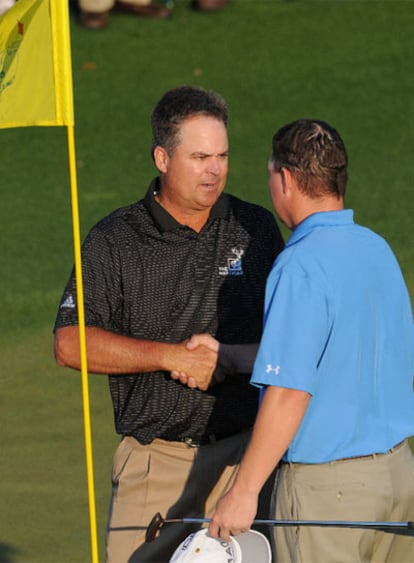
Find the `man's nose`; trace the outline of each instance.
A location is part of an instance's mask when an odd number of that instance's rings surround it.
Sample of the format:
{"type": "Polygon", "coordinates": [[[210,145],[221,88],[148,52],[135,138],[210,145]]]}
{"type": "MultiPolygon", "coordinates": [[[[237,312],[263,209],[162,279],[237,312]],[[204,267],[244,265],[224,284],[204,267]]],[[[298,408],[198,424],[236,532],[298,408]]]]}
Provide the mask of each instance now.
{"type": "Polygon", "coordinates": [[[211,173],[217,175],[221,172],[222,166],[222,164],[219,158],[213,157],[209,159],[208,158],[208,162],[207,171],[211,173]]]}

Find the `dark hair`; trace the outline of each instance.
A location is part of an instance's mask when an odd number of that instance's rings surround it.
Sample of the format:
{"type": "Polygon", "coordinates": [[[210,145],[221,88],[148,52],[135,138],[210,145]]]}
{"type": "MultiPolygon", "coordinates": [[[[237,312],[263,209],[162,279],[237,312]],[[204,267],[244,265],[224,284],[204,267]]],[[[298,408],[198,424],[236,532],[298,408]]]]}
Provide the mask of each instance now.
{"type": "Polygon", "coordinates": [[[158,102],[153,111],[151,117],[151,123],[153,135],[152,146],[152,152],[156,146],[160,146],[164,148],[171,154],[179,143],[179,133],[181,124],[188,118],[201,115],[213,117],[222,122],[227,129],[228,118],[227,105],[223,97],[217,93],[212,91],[208,91],[200,87],[186,86],[180,86],[166,92],[158,102]]]}
{"type": "Polygon", "coordinates": [[[338,132],[326,122],[318,120],[300,119],[284,126],[277,131],[273,138],[271,160],[276,171],[287,168],[295,175],[300,190],[311,198],[315,198],[328,194],[335,194],[339,198],[344,197],[348,176],[347,170],[348,160],[345,146],[338,132]]]}

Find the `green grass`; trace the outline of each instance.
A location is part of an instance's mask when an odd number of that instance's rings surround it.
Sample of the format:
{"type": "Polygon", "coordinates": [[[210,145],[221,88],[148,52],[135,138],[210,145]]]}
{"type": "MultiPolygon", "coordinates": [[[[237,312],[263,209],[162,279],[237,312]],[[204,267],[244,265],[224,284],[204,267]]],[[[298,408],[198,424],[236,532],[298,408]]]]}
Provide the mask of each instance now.
{"type": "MultiPolygon", "coordinates": [[[[49,328],[36,331],[35,335],[18,342],[11,340],[2,343],[2,411],[3,415],[0,496],[3,502],[1,521],[0,561],[66,562],[88,560],[89,521],[83,433],[83,419],[80,376],[71,375],[69,370],[56,370],[51,352],[52,339],[49,328]],[[3,556],[8,550],[15,555],[9,558],[3,556]]],[[[105,378],[93,377],[89,380],[94,423],[93,427],[96,462],[95,472],[98,522],[102,538],[110,486],[110,461],[116,442],[110,414],[111,407],[105,378]]]]}
{"type": "MultiPolygon", "coordinates": [[[[228,191],[269,207],[266,166],[272,135],[281,124],[299,117],[319,117],[332,123],[342,133],[350,155],[350,180],[347,204],[355,209],[356,219],[386,236],[400,260],[412,298],[414,294],[414,251],[412,223],[414,171],[412,164],[414,92],[414,4],[409,1],[317,1],[235,0],[222,12],[211,15],[192,13],[186,0],[180,0],[170,21],[153,21],[112,14],[109,27],[100,33],[89,32],[72,23],[72,48],[76,123],[75,127],[82,237],[94,222],[114,208],[142,197],[155,171],[149,155],[150,141],[149,114],[154,104],[166,89],[187,82],[218,90],[229,100],[231,158],[228,191]]],[[[90,551],[80,375],[55,367],[52,351],[52,329],[57,305],[73,261],[70,200],[65,129],[58,128],[0,129],[1,220],[2,224],[0,316],[2,444],[0,462],[1,481],[0,562],[61,563],[90,561],[90,551]]],[[[90,386],[100,557],[103,561],[103,538],[110,483],[111,459],[116,442],[106,377],[90,377],[90,386]]]]}

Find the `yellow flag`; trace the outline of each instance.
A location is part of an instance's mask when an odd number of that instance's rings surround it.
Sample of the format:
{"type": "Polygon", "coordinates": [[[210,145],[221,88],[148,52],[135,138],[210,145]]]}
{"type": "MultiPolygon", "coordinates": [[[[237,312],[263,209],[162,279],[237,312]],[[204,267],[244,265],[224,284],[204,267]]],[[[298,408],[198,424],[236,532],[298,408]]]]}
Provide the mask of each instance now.
{"type": "Polygon", "coordinates": [[[74,124],[72,77],[70,44],[68,0],[18,0],[15,5],[0,17],[0,128],[31,126],[69,126],[74,124]]]}

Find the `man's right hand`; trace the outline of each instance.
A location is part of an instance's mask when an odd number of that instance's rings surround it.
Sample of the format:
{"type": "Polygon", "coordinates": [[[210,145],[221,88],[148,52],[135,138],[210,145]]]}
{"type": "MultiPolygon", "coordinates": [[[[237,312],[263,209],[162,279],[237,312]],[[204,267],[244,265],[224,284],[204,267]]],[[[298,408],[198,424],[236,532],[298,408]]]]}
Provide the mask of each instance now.
{"type": "Polygon", "coordinates": [[[188,345],[194,337],[189,341],[183,342],[177,349],[178,354],[176,360],[178,369],[171,370],[171,378],[177,380],[191,388],[198,388],[203,391],[207,390],[211,382],[218,359],[218,352],[202,344],[198,344],[195,348],[192,344],[188,345]]]}
{"type": "Polygon", "coordinates": [[[201,345],[206,347],[213,351],[218,353],[220,344],[219,341],[209,334],[205,333],[206,334],[196,334],[192,335],[190,339],[186,343],[187,349],[192,350],[201,345]]]}
{"type": "Polygon", "coordinates": [[[219,341],[209,334],[193,334],[189,341],[188,339],[186,345],[187,350],[196,350],[199,348],[205,354],[206,349],[217,353],[216,362],[213,372],[209,378],[207,387],[205,387],[206,380],[201,382],[201,386],[198,382],[197,378],[189,374],[183,370],[170,372],[172,379],[179,380],[182,384],[192,388],[198,387],[204,391],[213,383],[218,383],[216,380],[213,382],[214,373],[217,369],[218,357],[218,353],[220,345],[219,341]]]}

